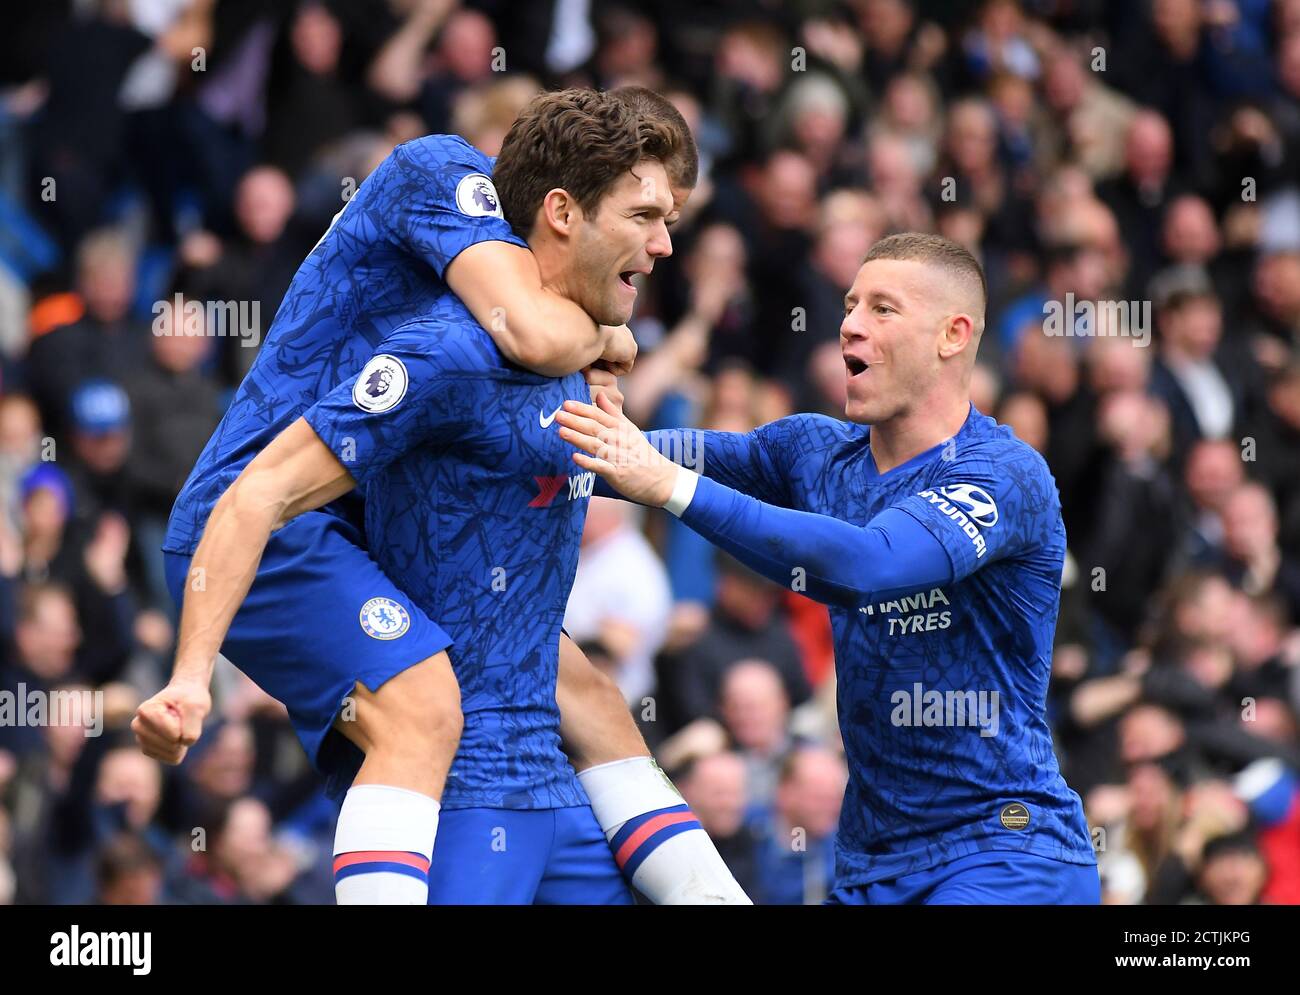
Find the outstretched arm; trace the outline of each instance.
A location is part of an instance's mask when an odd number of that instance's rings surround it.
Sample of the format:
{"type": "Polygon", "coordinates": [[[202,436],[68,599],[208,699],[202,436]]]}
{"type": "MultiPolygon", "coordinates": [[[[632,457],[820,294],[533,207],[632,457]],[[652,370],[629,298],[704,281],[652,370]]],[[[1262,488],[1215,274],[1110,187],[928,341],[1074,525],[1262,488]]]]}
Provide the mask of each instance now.
{"type": "MultiPolygon", "coordinates": [[[[862,527],[828,516],[772,506],[706,478],[696,478],[695,494],[682,498],[685,507],[671,509],[691,528],[771,580],[786,586],[801,579],[809,596],[824,603],[854,608],[903,594],[942,586],[953,581],[952,567],[945,549],[929,530],[904,510],[887,508],[862,527]]],[[[680,475],[689,480],[691,471],[680,471],[680,475]]]]}
{"type": "Polygon", "coordinates": [[[809,596],[826,603],[855,608],[897,594],[951,583],[954,570],[943,545],[916,519],[901,509],[887,509],[862,527],[832,517],[780,507],[760,501],[676,465],[654,449],[635,427],[603,399],[595,406],[569,401],[559,416],[563,437],[583,451],[573,454],[578,465],[597,473],[628,498],[670,510],[694,530],[782,586],[802,578],[809,596]]]}
{"type": "Polygon", "coordinates": [[[167,688],[142,705],[132,726],[147,755],[176,764],[200,734],[202,721],[210,707],[208,687],[217,654],[253,582],[272,531],[301,513],[321,507],[357,487],[364,487],[414,447],[460,440],[469,429],[468,416],[477,414],[458,388],[463,351],[448,344],[463,319],[463,311],[458,308],[411,323],[390,334],[360,372],[335,386],[257,455],[216,503],[190,565],[189,595],[184,599],[174,674],[167,688]],[[379,386],[393,394],[371,392],[379,386]],[[374,399],[388,396],[387,404],[374,399]]]}
{"type": "Polygon", "coordinates": [[[354,479],[303,418],[297,419],[248,464],[215,505],[190,565],[187,597],[183,601],[174,671],[167,687],[140,706],[132,727],[145,754],[168,763],[178,763],[198,737],[211,703],[208,689],[217,656],[238,610],[247,595],[272,532],[297,515],[322,506],[353,489],[354,479]]]}

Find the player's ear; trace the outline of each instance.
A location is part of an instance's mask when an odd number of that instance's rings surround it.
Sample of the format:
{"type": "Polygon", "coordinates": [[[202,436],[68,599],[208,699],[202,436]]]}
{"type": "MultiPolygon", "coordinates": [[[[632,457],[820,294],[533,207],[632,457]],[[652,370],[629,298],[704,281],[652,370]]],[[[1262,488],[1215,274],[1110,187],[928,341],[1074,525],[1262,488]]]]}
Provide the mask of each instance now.
{"type": "Polygon", "coordinates": [[[940,332],[939,349],[940,358],[946,359],[958,354],[971,345],[974,334],[974,320],[969,314],[961,313],[946,317],[940,332]]]}
{"type": "Polygon", "coordinates": [[[572,231],[573,225],[580,213],[576,201],[562,188],[553,188],[545,195],[542,205],[542,220],[555,234],[568,237],[572,231]]]}

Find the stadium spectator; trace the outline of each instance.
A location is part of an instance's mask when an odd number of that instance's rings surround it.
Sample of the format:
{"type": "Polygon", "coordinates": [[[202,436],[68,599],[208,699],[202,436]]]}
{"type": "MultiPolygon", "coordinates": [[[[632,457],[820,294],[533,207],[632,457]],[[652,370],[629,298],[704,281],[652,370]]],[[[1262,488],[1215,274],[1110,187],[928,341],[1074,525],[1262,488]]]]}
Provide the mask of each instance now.
{"type": "Polygon", "coordinates": [[[1182,555],[1186,563],[1207,565],[1215,561],[1221,553],[1223,538],[1222,510],[1228,498],[1244,481],[1244,468],[1236,445],[1226,440],[1202,440],[1191,447],[1184,471],[1186,516],[1182,555]]]}
{"type": "Polygon", "coordinates": [[[1245,376],[1232,368],[1219,350],[1222,339],[1222,307],[1205,274],[1197,269],[1181,269],[1164,273],[1153,287],[1160,351],[1152,367],[1152,391],[1165,402],[1172,420],[1172,459],[1181,466],[1192,443],[1201,438],[1223,439],[1244,425],[1250,387],[1245,376]]]}
{"type": "Polygon", "coordinates": [[[632,506],[609,498],[592,498],[582,538],[582,554],[565,615],[565,629],[576,642],[598,639],[612,656],[612,676],[630,704],[639,710],[643,698],[655,692],[653,658],[661,643],[671,604],[667,573],[654,550],[634,523],[632,506]]]}
{"type": "Polygon", "coordinates": [[[1173,171],[1173,135],[1165,117],[1153,110],[1142,110],[1135,115],[1127,130],[1124,173],[1098,185],[1097,194],[1115,213],[1131,261],[1127,284],[1130,299],[1139,297],[1156,268],[1160,255],[1161,217],[1181,185],[1173,171]]]}
{"type": "Polygon", "coordinates": [[[207,845],[191,854],[187,875],[179,885],[183,902],[197,904],[296,904],[323,901],[320,892],[310,888],[310,883],[297,865],[293,851],[272,836],[270,814],[263,802],[251,797],[238,797],[224,805],[208,827],[207,845]]]}
{"type": "Polygon", "coordinates": [[[680,786],[683,796],[717,846],[720,854],[739,883],[751,897],[755,896],[757,841],[747,820],[748,795],[745,764],[740,755],[732,751],[720,751],[694,759],[682,770],[674,773],[674,781],[680,786]]]}
{"type": "Polygon", "coordinates": [[[125,467],[131,447],[132,416],[128,396],[118,384],[103,380],[91,380],[77,386],[71,397],[71,442],[72,458],[67,469],[73,491],[74,517],[81,523],[93,523],[105,511],[124,516],[132,512],[134,506],[125,467]]]}
{"type": "MultiPolygon", "coordinates": [[[[228,384],[237,383],[248,370],[293,275],[313,241],[294,224],[296,193],[287,175],[273,166],[259,166],[245,173],[235,188],[234,211],[237,233],[224,242],[207,232],[193,232],[181,245],[181,257],[185,265],[177,279],[185,303],[215,302],[215,309],[204,308],[202,318],[185,313],[185,331],[218,338],[221,350],[220,363],[228,384]]],[[[174,311],[176,298],[165,303],[174,311]]]]}
{"type": "Polygon", "coordinates": [[[1124,162],[1123,136],[1127,131],[1136,109],[1132,101],[1106,85],[1099,74],[1090,72],[1083,59],[1069,46],[1063,45],[1051,53],[1044,67],[1043,92],[1045,108],[1062,122],[1058,131],[1048,134],[1050,163],[1073,162],[1078,164],[1094,183],[1110,179],[1122,170],[1124,162]]]}
{"type": "Polygon", "coordinates": [[[755,659],[737,661],[723,677],[717,710],[723,725],[735,747],[745,761],[749,796],[753,804],[765,804],[775,796],[782,764],[795,742],[789,731],[790,703],[778,672],[769,662],[755,659]]]}
{"type": "Polygon", "coordinates": [[[130,311],[136,284],[136,253],[125,233],[103,230],[87,235],[77,253],[78,297],[68,298],[63,323],[52,317],[50,327],[35,326],[27,360],[26,378],[31,396],[38,405],[45,428],[57,441],[66,441],[71,416],[70,401],[76,387],[91,379],[107,379],[119,382],[141,361],[147,348],[147,329],[130,311]]]}
{"type": "Polygon", "coordinates": [[[660,661],[659,682],[662,710],[672,730],[692,720],[714,715],[724,679],[731,668],[741,660],[758,658],[776,669],[789,702],[797,706],[809,697],[809,690],[796,645],[780,612],[781,590],[730,557],[721,554],[715,601],[707,626],[693,642],[660,661]]]}
{"type": "Polygon", "coordinates": [[[163,873],[160,859],[150,846],[137,835],[123,834],[102,846],[96,855],[96,904],[109,905],[151,905],[164,904],[163,873]]]}
{"type": "Polygon", "coordinates": [[[1224,539],[1225,560],[1222,567],[1230,580],[1246,593],[1252,595],[1275,594],[1283,600],[1290,618],[1300,620],[1300,564],[1285,558],[1277,543],[1278,523],[1276,508],[1272,497],[1266,488],[1258,484],[1248,483],[1240,486],[1226,500],[1221,511],[1224,539]]]}
{"type": "Polygon", "coordinates": [[[10,531],[17,527],[20,499],[19,490],[20,482],[33,465],[42,458],[42,431],[39,413],[33,402],[26,395],[11,393],[0,397],[0,505],[3,509],[1,519],[10,531]]]}
{"type": "Polygon", "coordinates": [[[822,410],[834,416],[843,411],[842,397],[827,396],[829,384],[841,384],[842,378],[829,376],[832,368],[837,375],[842,360],[839,354],[838,323],[843,311],[843,290],[851,284],[859,262],[886,228],[883,212],[877,199],[855,190],[843,189],[830,192],[821,203],[814,244],[808,259],[803,265],[801,298],[805,301],[795,333],[785,337],[776,372],[800,410],[822,410]],[[823,362],[828,372],[824,378],[819,375],[823,362]]]}
{"type": "Polygon", "coordinates": [[[793,751],[783,764],[773,803],[753,817],[758,843],[756,900],[766,904],[819,904],[829,892],[834,873],[834,836],[848,775],[843,760],[832,752],[819,748],[803,747],[793,751]]]}
{"type": "Polygon", "coordinates": [[[1253,840],[1246,834],[1218,838],[1205,845],[1202,857],[1202,865],[1198,879],[1200,891],[1206,903],[1214,905],[1258,905],[1267,879],[1267,866],[1253,840]]]}
{"type": "Polygon", "coordinates": [[[210,336],[188,333],[184,326],[183,303],[180,312],[173,308],[169,324],[152,337],[150,361],[141,366],[124,383],[133,415],[133,442],[124,468],[132,503],[129,509],[152,606],[170,610],[160,552],[167,515],[190,469],[219,421],[221,409],[220,390],[201,369],[213,348],[210,336]]]}

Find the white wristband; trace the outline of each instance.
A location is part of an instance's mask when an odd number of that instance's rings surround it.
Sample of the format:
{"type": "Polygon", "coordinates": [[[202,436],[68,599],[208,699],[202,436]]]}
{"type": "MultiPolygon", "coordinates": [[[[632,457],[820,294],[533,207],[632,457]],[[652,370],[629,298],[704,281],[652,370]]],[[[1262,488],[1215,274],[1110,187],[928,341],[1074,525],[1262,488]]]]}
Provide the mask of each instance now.
{"type": "Polygon", "coordinates": [[[697,473],[684,467],[679,466],[670,498],[663,507],[675,516],[680,517],[690,504],[696,490],[699,477],[697,473]]]}

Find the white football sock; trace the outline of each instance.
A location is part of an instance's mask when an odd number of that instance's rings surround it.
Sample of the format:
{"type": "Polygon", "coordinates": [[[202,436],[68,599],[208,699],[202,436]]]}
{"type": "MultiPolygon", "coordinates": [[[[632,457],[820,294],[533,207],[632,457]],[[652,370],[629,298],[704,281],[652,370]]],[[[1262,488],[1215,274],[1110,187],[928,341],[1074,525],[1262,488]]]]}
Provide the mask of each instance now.
{"type": "Polygon", "coordinates": [[[440,806],[437,799],[403,788],[373,784],[363,784],[350,787],[344,800],[337,823],[334,847],[334,871],[337,903],[341,905],[368,905],[428,904],[428,872],[436,834],[440,806]]]}
{"type": "Polygon", "coordinates": [[[634,757],[589,768],[578,774],[598,821],[626,878],[657,905],[730,904],[752,904],[718,854],[715,846],[671,782],[651,757],[634,757]]]}

